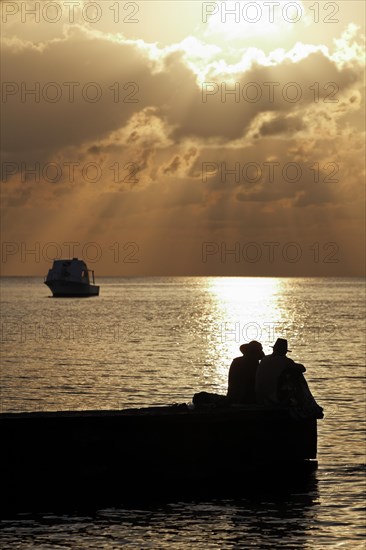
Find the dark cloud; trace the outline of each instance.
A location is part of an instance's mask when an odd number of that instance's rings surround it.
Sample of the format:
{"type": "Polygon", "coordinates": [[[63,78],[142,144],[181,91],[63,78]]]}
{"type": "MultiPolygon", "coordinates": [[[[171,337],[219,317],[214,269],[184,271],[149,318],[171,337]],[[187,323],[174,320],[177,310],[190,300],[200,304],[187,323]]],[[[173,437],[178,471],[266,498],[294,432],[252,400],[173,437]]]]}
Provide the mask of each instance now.
{"type": "Polygon", "coordinates": [[[259,134],[262,136],[266,136],[280,134],[284,134],[288,133],[295,134],[301,130],[305,128],[305,124],[303,120],[298,116],[282,116],[280,115],[269,121],[262,124],[259,130],[259,134]]]}
{"type": "MultiPolygon", "coordinates": [[[[18,49],[5,45],[3,49],[3,80],[28,89],[40,86],[40,101],[36,102],[30,93],[21,102],[19,93],[7,96],[2,123],[6,140],[3,146],[7,153],[17,152],[21,155],[30,149],[40,155],[51,154],[64,147],[104,138],[125,125],[133,115],[147,108],[154,108],[156,113],[171,129],[171,137],[178,141],[191,137],[206,139],[233,140],[241,137],[260,113],[273,113],[273,121],[264,121],[261,126],[262,135],[301,130],[301,110],[314,103],[314,93],[318,102],[341,98],[343,93],[361,79],[362,75],[356,67],[340,68],[319,51],[298,62],[285,61],[273,67],[254,66],[237,79],[238,96],[221,94],[221,89],[232,89],[233,85],[224,73],[216,85],[218,90],[203,101],[202,88],[197,83],[196,76],[183,60],[180,52],[166,56],[162,65],[148,57],[148,53],[134,44],[110,40],[79,30],[73,31],[63,39],[47,43],[43,49],[28,48],[18,49]],[[257,101],[247,101],[257,90],[261,91],[257,101]],[[296,103],[290,101],[298,91],[302,97],[296,103]],[[92,99],[101,92],[100,100],[93,102],[84,98],[92,99]],[[49,101],[61,92],[60,101],[49,101]],[[318,88],[310,89],[315,82],[319,82],[318,88]],[[272,99],[268,83],[272,83],[272,99]],[[73,87],[75,100],[70,99],[73,87]]],[[[332,112],[335,103],[323,103],[332,112]]]]}
{"type": "Polygon", "coordinates": [[[181,162],[180,158],[177,154],[171,162],[167,167],[163,169],[164,174],[168,174],[171,173],[173,174],[179,169],[181,162]]]}

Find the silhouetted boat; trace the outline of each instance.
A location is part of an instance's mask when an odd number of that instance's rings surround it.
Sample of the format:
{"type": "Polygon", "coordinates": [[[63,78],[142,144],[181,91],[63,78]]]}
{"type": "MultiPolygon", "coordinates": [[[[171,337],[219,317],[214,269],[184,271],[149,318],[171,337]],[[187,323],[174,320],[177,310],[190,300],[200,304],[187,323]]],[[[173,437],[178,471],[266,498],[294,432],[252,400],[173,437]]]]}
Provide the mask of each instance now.
{"type": "Polygon", "coordinates": [[[131,500],[162,496],[199,495],[205,490],[242,493],[244,487],[264,479],[280,480],[283,475],[294,471],[301,474],[316,467],[317,439],[317,419],[294,420],[287,409],[266,409],[255,406],[238,406],[219,408],[192,408],[186,405],[123,410],[16,413],[0,413],[0,426],[2,437],[1,487],[4,506],[10,509],[35,509],[47,506],[72,507],[81,504],[111,505],[131,500]]]}
{"type": "Polygon", "coordinates": [[[99,286],[95,285],[94,270],[88,270],[85,261],[74,258],[71,260],[54,260],[52,267],[45,278],[44,283],[49,287],[52,292],[54,297],[86,297],[99,295],[99,286]]]}

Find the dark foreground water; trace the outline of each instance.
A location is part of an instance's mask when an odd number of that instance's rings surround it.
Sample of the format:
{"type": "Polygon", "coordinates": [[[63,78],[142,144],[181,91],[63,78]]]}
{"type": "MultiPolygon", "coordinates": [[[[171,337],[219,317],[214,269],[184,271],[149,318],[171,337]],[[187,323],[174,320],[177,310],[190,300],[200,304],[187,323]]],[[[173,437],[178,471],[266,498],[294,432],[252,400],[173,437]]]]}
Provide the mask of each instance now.
{"type": "Polygon", "coordinates": [[[2,337],[1,406],[3,411],[18,411],[115,408],[189,402],[195,392],[203,390],[225,394],[228,368],[241,343],[254,338],[262,342],[267,353],[277,336],[288,338],[293,357],[306,365],[309,385],[318,401],[325,409],[325,418],[318,422],[318,471],[302,484],[279,491],[267,487],[241,495],[239,499],[215,499],[162,502],[157,495],[150,495],[150,502],[136,503],[129,509],[109,509],[56,515],[53,511],[22,515],[3,521],[1,548],[74,548],[112,549],[116,548],[187,549],[291,548],[296,549],[365,548],[365,356],[364,285],[359,279],[178,278],[130,279],[101,279],[101,296],[93,299],[52,299],[40,279],[11,278],[2,280],[2,337]]]}

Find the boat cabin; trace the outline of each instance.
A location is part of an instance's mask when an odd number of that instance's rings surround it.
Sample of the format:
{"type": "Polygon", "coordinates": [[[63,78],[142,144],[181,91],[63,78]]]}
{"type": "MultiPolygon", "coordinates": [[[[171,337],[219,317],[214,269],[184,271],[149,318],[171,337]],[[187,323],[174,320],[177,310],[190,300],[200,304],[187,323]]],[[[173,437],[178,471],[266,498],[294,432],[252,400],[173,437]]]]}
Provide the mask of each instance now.
{"type": "Polygon", "coordinates": [[[84,261],[74,257],[72,260],[62,260],[64,259],[54,260],[52,268],[48,272],[46,280],[48,281],[55,280],[78,281],[87,284],[95,283],[94,272],[93,270],[88,270],[86,263],[84,261]]]}

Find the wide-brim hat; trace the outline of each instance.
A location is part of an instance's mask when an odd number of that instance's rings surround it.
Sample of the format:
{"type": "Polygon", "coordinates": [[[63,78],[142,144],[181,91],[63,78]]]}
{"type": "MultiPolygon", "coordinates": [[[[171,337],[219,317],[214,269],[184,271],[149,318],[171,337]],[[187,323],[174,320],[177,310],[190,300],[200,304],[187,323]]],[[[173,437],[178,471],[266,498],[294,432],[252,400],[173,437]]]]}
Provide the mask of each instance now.
{"type": "Polygon", "coordinates": [[[241,345],[240,348],[239,348],[242,353],[247,352],[259,352],[263,351],[262,344],[259,342],[255,341],[251,341],[251,342],[244,344],[241,345]]]}
{"type": "Polygon", "coordinates": [[[288,349],[288,343],[286,339],[278,338],[273,346],[269,346],[271,347],[275,350],[282,351],[290,352],[292,351],[288,349]]]}

